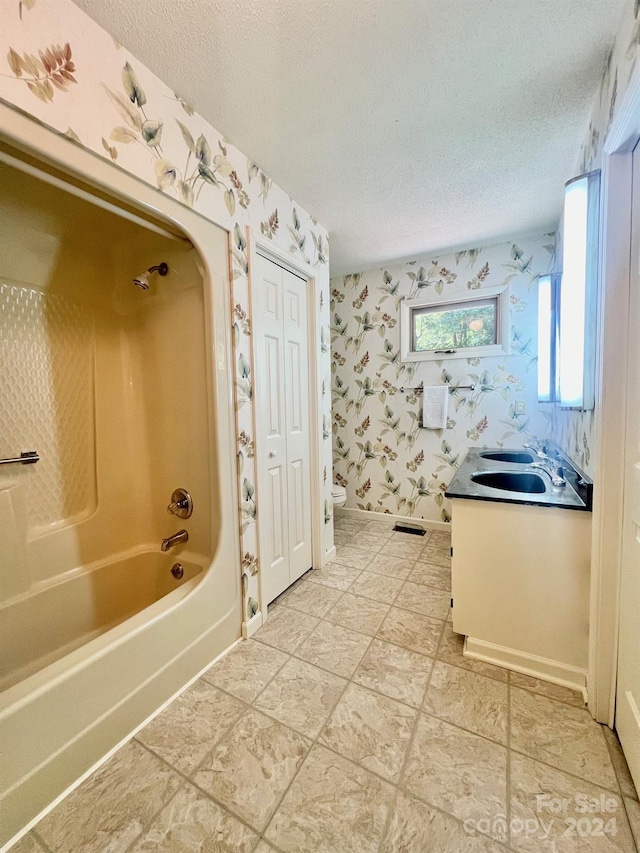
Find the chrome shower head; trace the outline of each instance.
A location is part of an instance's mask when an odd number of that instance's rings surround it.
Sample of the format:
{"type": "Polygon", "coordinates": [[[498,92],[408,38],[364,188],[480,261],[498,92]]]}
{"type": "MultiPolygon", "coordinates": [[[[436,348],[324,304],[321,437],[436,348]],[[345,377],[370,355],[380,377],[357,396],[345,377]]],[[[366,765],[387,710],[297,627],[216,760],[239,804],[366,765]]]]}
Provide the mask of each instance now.
{"type": "Polygon", "coordinates": [[[133,279],[133,284],[143,290],[148,290],[150,285],[149,275],[154,272],[158,272],[159,275],[164,276],[168,275],[169,267],[164,261],[158,265],[152,266],[143,273],[133,279]]]}

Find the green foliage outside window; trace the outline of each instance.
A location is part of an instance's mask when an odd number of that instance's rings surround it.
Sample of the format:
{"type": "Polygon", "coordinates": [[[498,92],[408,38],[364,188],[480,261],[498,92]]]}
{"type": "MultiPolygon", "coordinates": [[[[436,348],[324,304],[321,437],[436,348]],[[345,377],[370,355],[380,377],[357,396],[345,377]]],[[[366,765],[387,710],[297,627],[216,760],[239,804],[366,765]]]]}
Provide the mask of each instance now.
{"type": "Polygon", "coordinates": [[[486,346],[496,344],[496,302],[461,308],[449,308],[438,311],[413,311],[414,351],[422,351],[486,346]]]}

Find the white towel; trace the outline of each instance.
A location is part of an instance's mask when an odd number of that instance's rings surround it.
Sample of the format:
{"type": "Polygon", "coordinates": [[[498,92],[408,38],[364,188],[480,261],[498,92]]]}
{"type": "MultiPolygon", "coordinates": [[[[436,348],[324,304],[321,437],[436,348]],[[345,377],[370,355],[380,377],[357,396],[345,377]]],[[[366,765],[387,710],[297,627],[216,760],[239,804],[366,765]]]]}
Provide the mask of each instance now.
{"type": "Polygon", "coordinates": [[[423,392],[422,427],[429,429],[445,429],[447,424],[449,396],[449,387],[446,385],[439,385],[435,386],[424,386],[423,392]]]}

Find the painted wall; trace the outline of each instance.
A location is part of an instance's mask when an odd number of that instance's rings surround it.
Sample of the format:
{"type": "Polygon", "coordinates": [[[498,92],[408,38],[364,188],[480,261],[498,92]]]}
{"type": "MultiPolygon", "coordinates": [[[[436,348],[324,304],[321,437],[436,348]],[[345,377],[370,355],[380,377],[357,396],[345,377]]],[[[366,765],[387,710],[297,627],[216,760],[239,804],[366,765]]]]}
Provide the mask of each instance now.
{"type": "Polygon", "coordinates": [[[537,403],[537,341],[535,277],[548,271],[554,247],[554,235],[546,235],[443,255],[434,255],[404,264],[335,279],[331,281],[334,480],[347,488],[347,507],[418,517],[434,521],[450,521],[449,503],[443,494],[467,448],[476,445],[518,447],[530,437],[550,434],[551,406],[537,403]],[[447,359],[437,362],[402,364],[399,360],[400,333],[399,305],[402,298],[435,293],[459,295],[510,283],[510,355],[478,359],[447,359]],[[444,430],[426,430],[419,427],[421,398],[399,388],[427,384],[451,384],[448,427],[444,430]],[[525,401],[526,414],[515,415],[515,400],[525,401]],[[455,386],[475,384],[475,391],[455,390],[455,386]]]}
{"type": "MultiPolygon", "coordinates": [[[[69,0],[0,0],[0,98],[157,188],[181,201],[231,233],[232,275],[231,295],[235,316],[234,329],[238,465],[241,506],[241,544],[245,617],[249,618],[258,606],[257,520],[259,509],[253,453],[255,418],[252,389],[253,373],[246,231],[248,226],[296,257],[303,258],[317,270],[323,340],[329,340],[329,285],[327,232],[264,173],[259,166],[231,145],[207,122],[69,0]]],[[[325,551],[333,546],[331,499],[331,445],[327,434],[322,448],[325,479],[325,551]]],[[[323,388],[330,388],[330,361],[328,347],[323,347],[321,367],[323,388]]],[[[323,424],[330,419],[330,396],[325,392],[322,403],[323,424]]]]}
{"type": "MultiPolygon", "coordinates": [[[[616,39],[606,65],[598,94],[595,99],[591,120],[577,158],[574,173],[567,176],[567,180],[575,176],[601,167],[603,146],[613,119],[626,91],[639,55],[640,45],[640,1],[628,0],[616,39]]],[[[553,431],[554,437],[569,456],[588,473],[592,474],[595,468],[596,437],[594,433],[595,410],[583,412],[563,409],[554,405],[553,431]]]]}

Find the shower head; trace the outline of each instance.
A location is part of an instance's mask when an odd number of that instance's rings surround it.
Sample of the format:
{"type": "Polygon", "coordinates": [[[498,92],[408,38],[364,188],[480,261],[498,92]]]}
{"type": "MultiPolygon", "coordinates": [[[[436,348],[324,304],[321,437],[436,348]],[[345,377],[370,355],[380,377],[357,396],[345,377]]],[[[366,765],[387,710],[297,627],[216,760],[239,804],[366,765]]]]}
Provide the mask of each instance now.
{"type": "Polygon", "coordinates": [[[164,261],[158,265],[149,267],[146,271],[133,279],[134,285],[144,290],[148,290],[150,285],[149,275],[154,272],[158,272],[159,275],[164,276],[168,275],[169,267],[164,261]]]}

